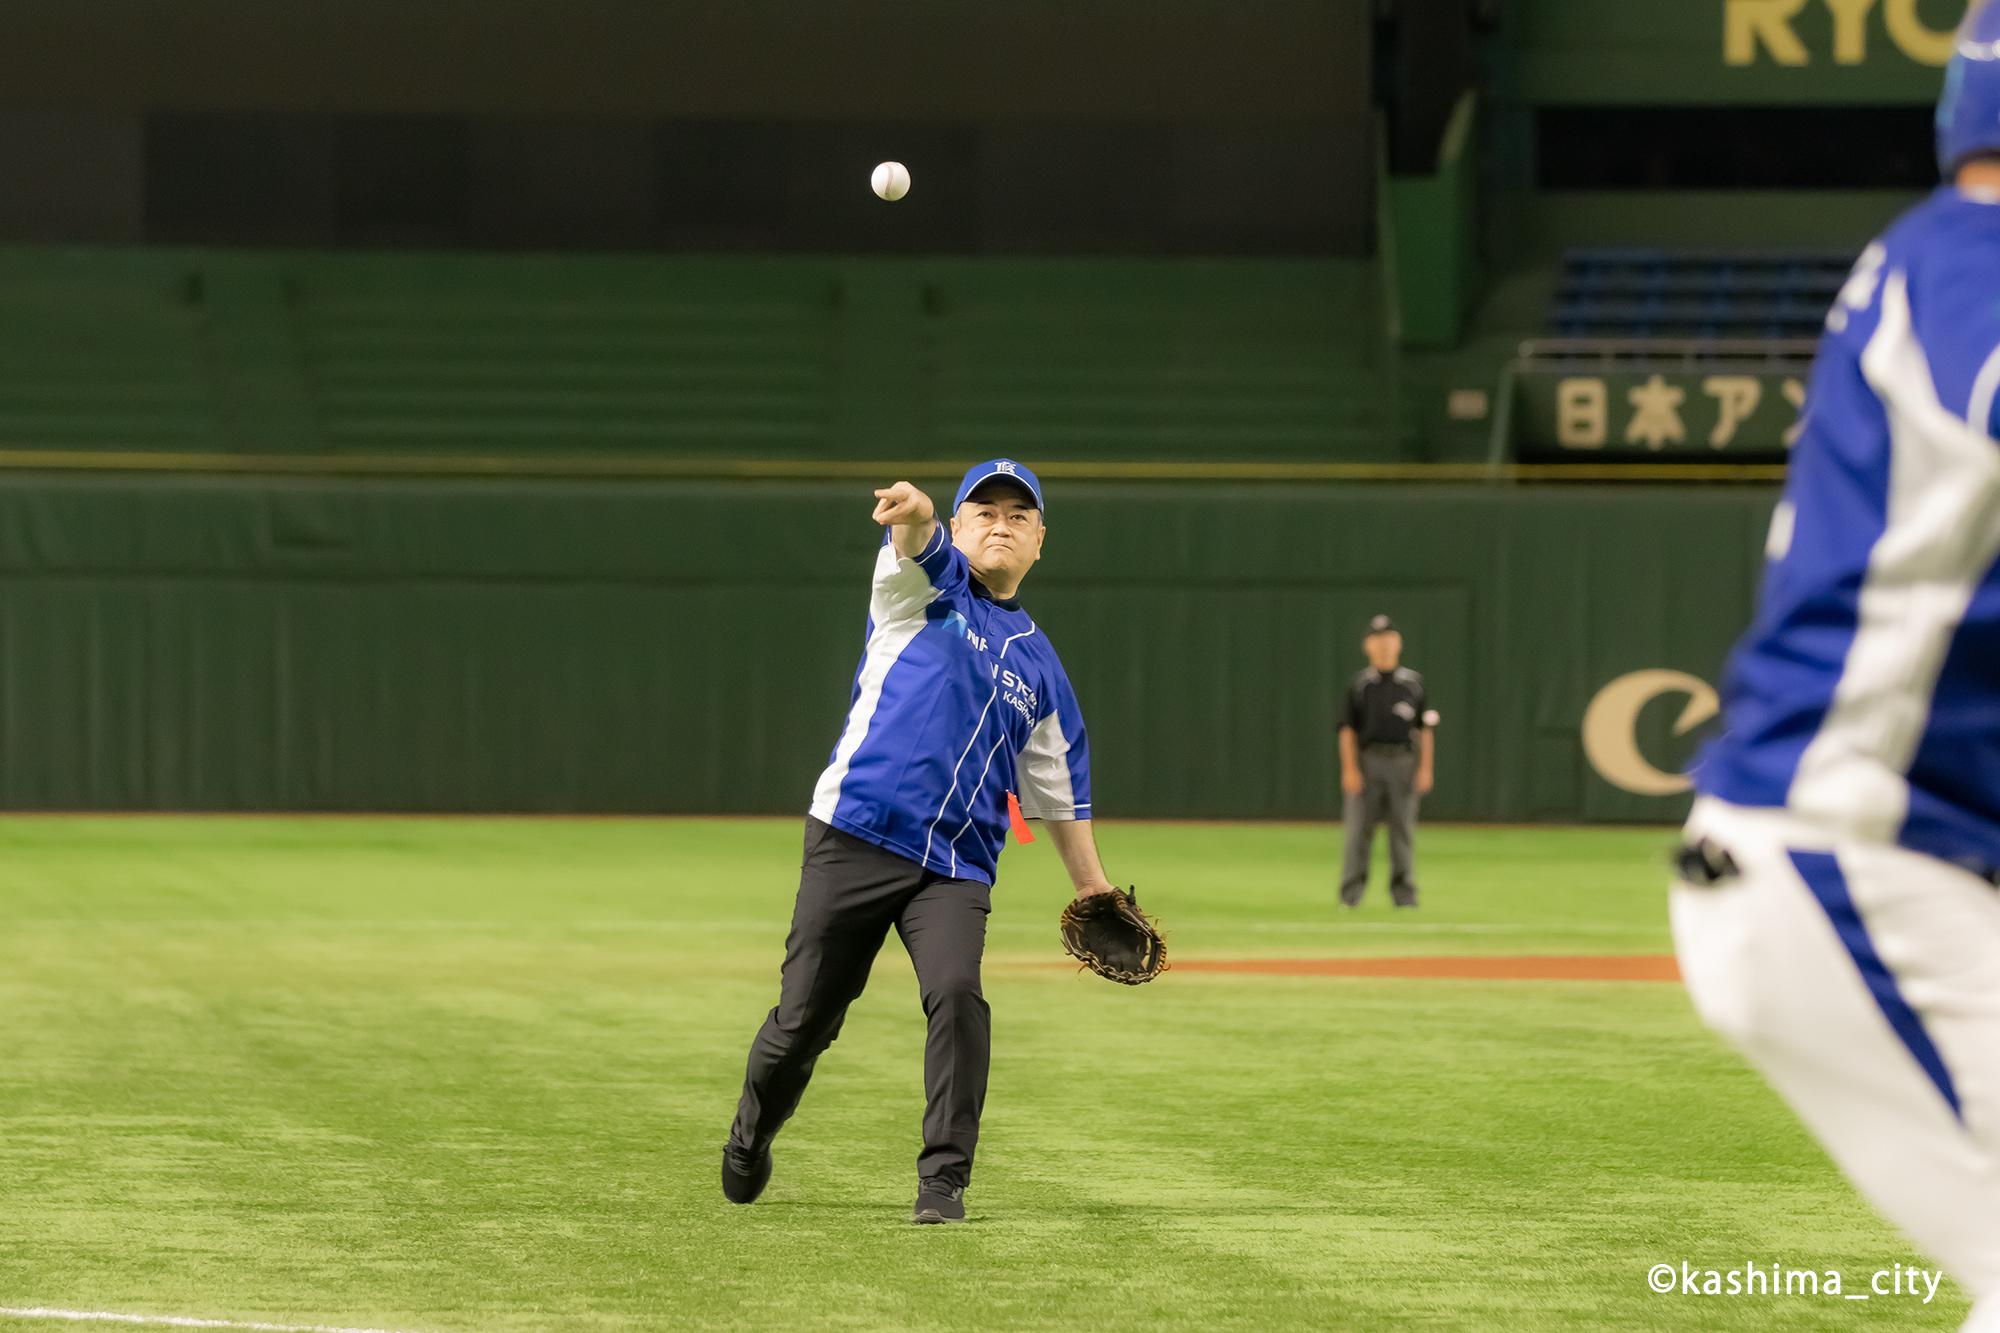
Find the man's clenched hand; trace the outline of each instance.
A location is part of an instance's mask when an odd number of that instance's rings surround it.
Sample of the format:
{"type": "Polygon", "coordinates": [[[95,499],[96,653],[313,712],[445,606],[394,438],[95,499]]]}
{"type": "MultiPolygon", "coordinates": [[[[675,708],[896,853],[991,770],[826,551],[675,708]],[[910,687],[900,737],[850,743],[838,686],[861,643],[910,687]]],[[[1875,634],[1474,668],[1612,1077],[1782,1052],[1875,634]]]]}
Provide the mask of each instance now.
{"type": "Polygon", "coordinates": [[[914,558],[922,553],[931,540],[936,517],[934,505],[926,494],[907,481],[900,481],[888,488],[876,490],[877,503],[873,512],[873,521],[892,528],[891,538],[899,554],[907,558],[914,558]]]}

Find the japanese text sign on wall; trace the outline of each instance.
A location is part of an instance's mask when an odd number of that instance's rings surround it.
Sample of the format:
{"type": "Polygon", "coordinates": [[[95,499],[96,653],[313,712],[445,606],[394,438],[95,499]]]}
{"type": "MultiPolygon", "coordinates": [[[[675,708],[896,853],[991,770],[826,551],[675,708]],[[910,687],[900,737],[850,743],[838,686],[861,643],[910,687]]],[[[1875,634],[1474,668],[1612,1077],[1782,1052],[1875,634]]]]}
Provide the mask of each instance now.
{"type": "Polygon", "coordinates": [[[1631,451],[1647,454],[1777,454],[1797,441],[1807,389],[1801,373],[1733,373],[1653,371],[1627,368],[1604,374],[1539,366],[1516,372],[1516,446],[1520,452],[1631,451]]]}

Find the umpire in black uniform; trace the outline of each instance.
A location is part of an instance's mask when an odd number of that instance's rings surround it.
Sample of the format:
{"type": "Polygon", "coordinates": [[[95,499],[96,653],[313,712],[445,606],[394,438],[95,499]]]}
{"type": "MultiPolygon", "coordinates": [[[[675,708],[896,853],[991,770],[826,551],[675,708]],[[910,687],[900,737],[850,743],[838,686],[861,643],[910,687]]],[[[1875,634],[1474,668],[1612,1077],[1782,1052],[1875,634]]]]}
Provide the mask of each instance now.
{"type": "Polygon", "coordinates": [[[1344,702],[1339,739],[1344,794],[1345,850],[1340,896],[1347,908],[1358,907],[1366,889],[1376,826],[1386,820],[1389,827],[1392,900],[1399,909],[1418,906],[1412,846],[1419,800],[1433,785],[1433,713],[1429,709],[1420,674],[1400,665],[1402,638],[1391,618],[1380,614],[1372,619],[1362,645],[1371,664],[1354,678],[1344,702]]]}

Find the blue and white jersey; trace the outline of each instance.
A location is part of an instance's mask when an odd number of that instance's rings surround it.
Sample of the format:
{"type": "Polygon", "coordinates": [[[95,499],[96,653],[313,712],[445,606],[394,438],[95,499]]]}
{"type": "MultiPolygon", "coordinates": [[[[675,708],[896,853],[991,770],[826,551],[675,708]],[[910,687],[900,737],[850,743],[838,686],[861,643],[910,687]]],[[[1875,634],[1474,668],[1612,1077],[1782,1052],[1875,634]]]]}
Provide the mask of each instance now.
{"type": "Polygon", "coordinates": [[[2000,869],[2000,446],[1995,440],[1994,404],[2000,385],[2000,204],[1946,188],[1906,215],[1865,252],[1829,313],[1784,494],[1772,518],[1758,615],[1733,654],[1724,679],[1725,732],[1705,749],[1694,771],[1699,790],[1738,805],[1783,808],[1835,834],[1897,844],[1985,873],[2000,869]]]}
{"type": "Polygon", "coordinates": [[[1091,819],[1087,740],[1080,710],[1056,652],[1018,602],[997,603],[975,586],[965,556],[952,545],[942,521],[919,559],[905,559],[886,541],[875,566],[866,643],[845,728],[817,785],[810,813],[815,818],[948,876],[991,883],[1008,828],[1007,794],[1013,791],[1030,819],[1091,819]]]}

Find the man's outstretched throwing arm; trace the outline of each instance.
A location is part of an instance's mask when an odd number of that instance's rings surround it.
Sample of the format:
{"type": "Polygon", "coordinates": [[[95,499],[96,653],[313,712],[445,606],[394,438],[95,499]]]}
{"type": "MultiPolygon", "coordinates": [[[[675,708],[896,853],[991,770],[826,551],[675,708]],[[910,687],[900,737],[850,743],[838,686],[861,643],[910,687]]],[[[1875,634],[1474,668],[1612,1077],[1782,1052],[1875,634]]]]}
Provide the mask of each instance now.
{"type": "Polygon", "coordinates": [[[891,529],[891,540],[899,556],[915,560],[924,553],[933,538],[937,523],[935,508],[930,498],[910,483],[904,481],[874,492],[878,501],[872,516],[874,521],[891,529]]]}

